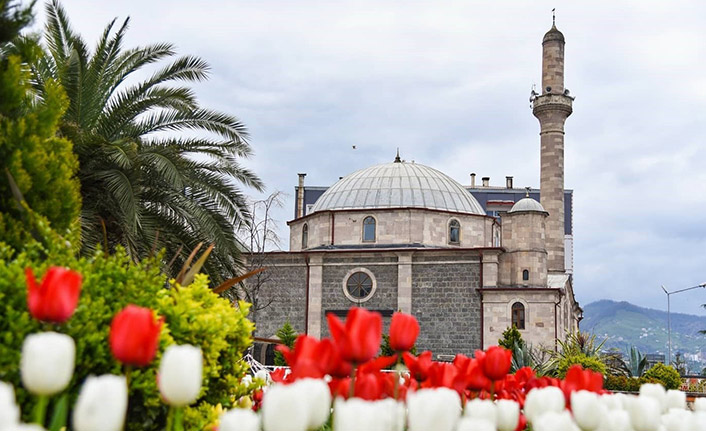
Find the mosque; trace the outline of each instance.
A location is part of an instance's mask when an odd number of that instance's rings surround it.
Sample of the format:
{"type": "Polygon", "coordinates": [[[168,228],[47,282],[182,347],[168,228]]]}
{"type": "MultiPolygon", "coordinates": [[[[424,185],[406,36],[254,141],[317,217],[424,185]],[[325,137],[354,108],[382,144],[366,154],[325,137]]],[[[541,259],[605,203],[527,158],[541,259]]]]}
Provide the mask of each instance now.
{"type": "Polygon", "coordinates": [[[532,110],[540,125],[540,189],[516,189],[510,176],[502,187],[492,186],[487,176],[477,185],[474,174],[466,187],[433,167],[403,160],[398,153],[392,162],[369,167],[349,174],[328,188],[304,186],[305,174],[300,174],[296,191],[295,218],[288,223],[290,230],[289,251],[267,253],[267,281],[260,289],[261,303],[270,303],[257,314],[257,337],[271,337],[288,320],[298,332],[318,337],[327,336],[326,313],[344,316],[352,305],[378,311],[383,315],[386,330],[392,313],[398,310],[415,315],[422,329],[417,344],[418,350],[433,350],[435,359],[450,359],[457,353],[472,354],[474,350],[496,344],[505,329],[514,324],[528,343],[551,349],[570,332],[576,331],[583,312],[574,298],[573,279],[572,191],[564,189],[564,122],[572,112],[573,99],[564,85],[564,36],[554,25],[543,37],[542,92],[531,92],[532,110]]]}

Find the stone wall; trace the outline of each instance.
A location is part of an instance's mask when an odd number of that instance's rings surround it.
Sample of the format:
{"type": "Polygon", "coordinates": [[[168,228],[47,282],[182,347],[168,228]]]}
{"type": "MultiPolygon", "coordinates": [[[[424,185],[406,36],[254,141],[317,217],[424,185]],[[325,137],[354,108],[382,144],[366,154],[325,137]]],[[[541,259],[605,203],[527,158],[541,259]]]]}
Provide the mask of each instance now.
{"type": "MultiPolygon", "coordinates": [[[[510,290],[496,289],[486,289],[483,293],[484,315],[484,349],[492,345],[496,345],[504,330],[511,326],[511,306],[516,302],[522,303],[525,308],[525,329],[520,331],[524,340],[535,347],[542,347],[553,350],[555,346],[555,301],[562,299],[559,290],[535,289],[529,288],[510,290]]],[[[557,309],[558,324],[557,329],[560,339],[564,333],[561,318],[561,310],[557,309]]]]}
{"type": "Polygon", "coordinates": [[[493,246],[493,226],[495,222],[492,217],[452,213],[422,209],[377,209],[368,211],[339,211],[315,213],[310,216],[290,222],[290,251],[301,251],[302,226],[306,223],[308,227],[308,249],[323,245],[331,245],[331,223],[333,223],[333,245],[355,245],[362,244],[362,222],[368,216],[373,216],[376,220],[376,244],[423,244],[428,246],[469,248],[493,246]],[[454,219],[459,220],[461,227],[459,244],[449,244],[448,231],[449,222],[454,219]]]}
{"type": "MultiPolygon", "coordinates": [[[[384,310],[391,313],[397,310],[397,297],[398,275],[397,256],[393,253],[357,254],[343,255],[339,253],[324,258],[323,263],[322,290],[322,314],[321,333],[322,337],[329,336],[328,327],[326,320],[326,312],[333,310],[346,310],[355,305],[374,310],[384,310]],[[364,268],[372,273],[376,283],[376,288],[371,298],[364,302],[351,301],[344,293],[344,283],[348,274],[360,268],[364,268]]],[[[383,319],[383,332],[387,334],[389,326],[389,316],[383,319]]]]}
{"type": "MultiPolygon", "coordinates": [[[[254,313],[256,326],[255,336],[269,338],[274,338],[276,332],[288,319],[298,333],[303,333],[305,329],[306,289],[306,263],[303,255],[293,254],[271,253],[267,258],[265,264],[267,268],[263,273],[266,281],[260,289],[259,305],[266,307],[254,313]]],[[[257,280],[254,276],[244,282],[250,289],[257,280]]]]}
{"type": "Polygon", "coordinates": [[[480,262],[477,254],[467,253],[450,255],[430,252],[419,252],[413,256],[412,275],[412,312],[419,321],[421,328],[421,332],[417,343],[418,351],[431,350],[436,358],[440,355],[454,355],[459,352],[470,355],[480,347],[481,322],[480,317],[480,297],[476,290],[480,285],[480,262]]]}

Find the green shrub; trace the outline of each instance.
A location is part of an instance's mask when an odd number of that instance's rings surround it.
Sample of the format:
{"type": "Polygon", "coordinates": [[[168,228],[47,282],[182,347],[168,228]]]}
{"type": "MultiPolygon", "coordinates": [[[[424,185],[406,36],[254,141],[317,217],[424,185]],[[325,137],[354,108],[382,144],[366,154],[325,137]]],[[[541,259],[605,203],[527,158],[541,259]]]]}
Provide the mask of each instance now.
{"type": "Polygon", "coordinates": [[[30,77],[17,56],[10,56],[6,61],[0,62],[0,239],[19,251],[31,237],[26,210],[18,206],[18,191],[31,209],[44,218],[59,232],[64,233],[70,228],[77,227],[81,203],[78,180],[74,176],[78,169],[78,161],[72,150],[72,142],[57,136],[58,124],[69,103],[62,88],[54,82],[48,82],[46,95],[40,102],[32,98],[30,92],[30,77]],[[6,172],[11,174],[17,188],[13,191],[6,172]]]}
{"type": "MultiPolygon", "coordinates": [[[[98,255],[90,259],[75,259],[59,247],[55,250],[34,244],[10,261],[13,251],[8,247],[0,245],[0,378],[15,385],[18,400],[25,416],[31,412],[33,400],[21,386],[19,374],[20,351],[23,339],[27,334],[48,329],[45,325],[32,319],[27,311],[24,267],[33,267],[38,277],[51,265],[64,265],[82,273],[84,278],[80,301],[74,315],[67,323],[53,328],[74,337],[77,349],[75,374],[68,389],[73,405],[81,384],[88,375],[109,373],[118,374],[122,372],[120,365],[112,357],[108,343],[109,326],[114,314],[129,303],[151,308],[166,319],[161,335],[160,348],[154,362],[146,368],[133,370],[131,375],[129,416],[126,431],[151,431],[163,428],[167,409],[160,400],[155,379],[161,353],[168,345],[190,343],[201,347],[204,357],[204,382],[198,409],[209,409],[205,404],[229,407],[248,391],[238,383],[247,368],[241,360],[244,349],[249,345],[253,325],[245,318],[249,308],[243,303],[238,309],[208,289],[206,276],[198,276],[190,286],[167,289],[167,280],[160,272],[157,259],[134,264],[122,249],[109,256],[98,255]]],[[[190,418],[197,417],[188,408],[185,417],[187,429],[201,429],[199,423],[190,423],[190,418]]]]}
{"type": "Polygon", "coordinates": [[[516,345],[521,349],[525,347],[525,343],[522,338],[521,334],[515,325],[510,326],[502,334],[502,338],[498,340],[498,345],[512,351],[514,350],[516,345]]]}
{"type": "Polygon", "coordinates": [[[673,368],[662,363],[658,363],[645,372],[644,377],[655,379],[664,385],[666,389],[679,389],[682,381],[680,376],[676,369],[673,368]]]}
{"type": "MultiPolygon", "coordinates": [[[[283,344],[289,348],[293,348],[297,337],[297,333],[296,332],[289,321],[286,321],[285,323],[275,334],[283,344]]],[[[285,359],[281,352],[275,350],[274,364],[277,366],[286,366],[287,364],[285,359]]]]}
{"type": "Polygon", "coordinates": [[[604,375],[606,374],[606,368],[605,364],[595,357],[591,357],[584,354],[574,354],[563,357],[559,360],[557,366],[557,377],[562,379],[565,377],[568,370],[571,366],[576,364],[580,365],[585,369],[589,369],[600,373],[604,375]]]}
{"type": "Polygon", "coordinates": [[[605,377],[604,388],[613,391],[639,392],[640,386],[646,383],[660,383],[660,381],[656,379],[643,376],[638,378],[639,377],[616,376],[612,375],[608,375],[605,377]]]}

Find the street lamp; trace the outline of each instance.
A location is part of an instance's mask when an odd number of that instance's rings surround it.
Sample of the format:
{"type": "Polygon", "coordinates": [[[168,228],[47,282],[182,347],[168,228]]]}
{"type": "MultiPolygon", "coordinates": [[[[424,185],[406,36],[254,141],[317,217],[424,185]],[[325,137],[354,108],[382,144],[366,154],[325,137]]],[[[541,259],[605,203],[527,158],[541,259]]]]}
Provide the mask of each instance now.
{"type": "Polygon", "coordinates": [[[674,291],[670,292],[666,289],[664,285],[661,285],[662,290],[664,291],[667,296],[668,302],[668,356],[667,365],[671,365],[671,353],[672,349],[671,338],[671,327],[670,304],[670,295],[699,288],[703,288],[706,287],[706,283],[702,283],[695,286],[674,291]]]}

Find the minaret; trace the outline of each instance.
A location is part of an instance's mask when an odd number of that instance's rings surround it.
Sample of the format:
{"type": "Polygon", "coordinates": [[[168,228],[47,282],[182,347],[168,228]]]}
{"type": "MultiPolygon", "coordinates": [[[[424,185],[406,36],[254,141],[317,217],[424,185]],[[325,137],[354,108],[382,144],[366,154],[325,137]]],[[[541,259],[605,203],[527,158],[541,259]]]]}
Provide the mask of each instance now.
{"type": "Polygon", "coordinates": [[[548,255],[547,268],[549,272],[565,272],[564,183],[564,122],[572,112],[573,97],[569,97],[569,91],[564,89],[564,50],[565,40],[563,35],[554,25],[543,37],[542,85],[541,94],[533,93],[533,114],[540,122],[541,158],[540,191],[540,203],[549,214],[546,224],[546,247],[548,255]]]}

